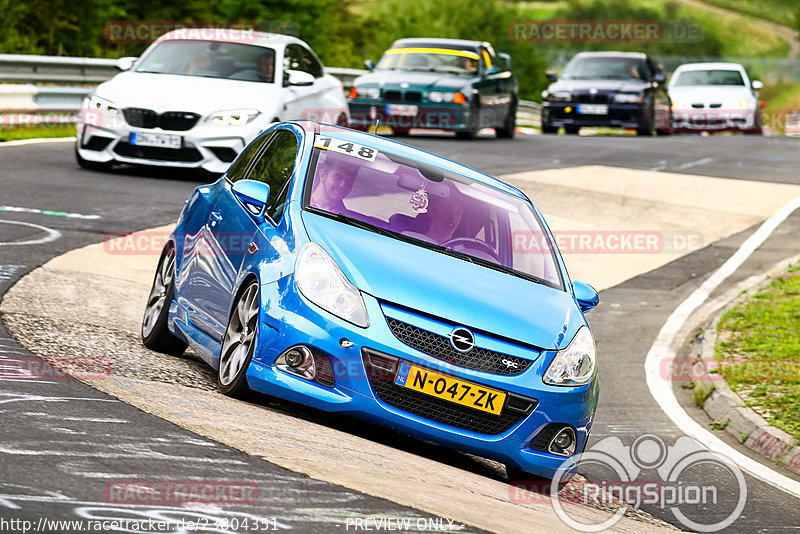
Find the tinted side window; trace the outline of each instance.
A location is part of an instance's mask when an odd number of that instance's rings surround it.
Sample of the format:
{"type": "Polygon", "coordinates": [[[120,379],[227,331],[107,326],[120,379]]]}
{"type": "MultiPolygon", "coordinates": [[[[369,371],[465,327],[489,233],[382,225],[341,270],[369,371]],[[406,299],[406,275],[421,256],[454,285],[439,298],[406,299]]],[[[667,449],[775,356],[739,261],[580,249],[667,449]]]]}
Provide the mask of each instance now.
{"type": "Polygon", "coordinates": [[[295,44],[291,44],[286,47],[284,59],[284,69],[291,69],[309,73],[318,78],[323,75],[323,70],[321,65],[311,52],[300,45],[295,44]]]}
{"type": "Polygon", "coordinates": [[[247,177],[251,179],[267,183],[270,188],[270,198],[267,213],[275,221],[280,220],[288,193],[290,179],[292,175],[296,156],[298,149],[298,142],[296,136],[288,131],[281,129],[272,139],[269,145],[258,159],[247,177]]]}
{"type": "Polygon", "coordinates": [[[235,182],[243,178],[258,154],[272,136],[265,135],[249,145],[240,155],[235,161],[227,173],[227,176],[230,181],[235,182]]]}

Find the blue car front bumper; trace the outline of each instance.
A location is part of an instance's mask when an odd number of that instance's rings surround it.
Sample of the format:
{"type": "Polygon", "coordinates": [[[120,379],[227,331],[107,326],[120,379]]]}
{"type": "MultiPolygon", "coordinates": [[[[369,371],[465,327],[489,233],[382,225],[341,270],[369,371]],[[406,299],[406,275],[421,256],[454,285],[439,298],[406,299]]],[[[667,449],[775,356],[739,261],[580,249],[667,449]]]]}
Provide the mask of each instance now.
{"type": "MultiPolygon", "coordinates": [[[[364,295],[371,323],[367,328],[356,327],[311,304],[297,290],[291,275],[261,287],[262,321],[254,356],[246,375],[249,385],[254,390],[325,410],[354,415],[415,437],[513,465],[539,476],[551,477],[566,460],[568,467],[575,468],[568,458],[547,452],[547,434],[554,427],[572,426],[577,436],[576,454],[584,450],[592,422],[598,395],[597,381],[581,387],[558,387],[545,385],[540,378],[555,355],[554,351],[542,351],[523,373],[506,376],[455,366],[411,347],[395,337],[387,322],[387,315],[405,314],[405,320],[416,315],[364,295]],[[394,384],[391,377],[376,377],[373,369],[369,369],[370,354],[394,358],[466,381],[506,392],[510,398],[535,399],[532,409],[513,412],[509,401],[499,416],[464,407],[448,425],[454,403],[419,393],[422,397],[407,397],[405,389],[394,384]],[[300,377],[276,367],[275,361],[285,350],[296,345],[304,345],[329,359],[336,383],[330,387],[300,377]],[[342,339],[353,345],[343,349],[342,339]]],[[[521,354],[524,349],[503,341],[483,337],[483,342],[521,354]]],[[[183,323],[174,303],[172,316],[179,331],[191,326],[183,323]]],[[[419,315],[420,321],[432,324],[439,321],[419,315]]],[[[476,344],[482,341],[476,333],[476,344]]]]}

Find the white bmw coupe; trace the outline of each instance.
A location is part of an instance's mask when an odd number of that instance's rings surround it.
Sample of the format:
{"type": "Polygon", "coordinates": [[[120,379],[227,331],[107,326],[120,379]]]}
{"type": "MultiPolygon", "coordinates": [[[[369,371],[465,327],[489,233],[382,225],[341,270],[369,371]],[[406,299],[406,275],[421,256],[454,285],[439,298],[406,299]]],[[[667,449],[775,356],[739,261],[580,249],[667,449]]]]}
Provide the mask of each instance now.
{"type": "Polygon", "coordinates": [[[77,126],[76,160],[84,168],[107,169],[116,163],[201,169],[213,173],[223,173],[242,149],[261,131],[273,122],[294,119],[304,119],[347,125],[349,116],[341,82],[325,72],[319,59],[306,43],[291,36],[232,30],[213,33],[213,39],[194,38],[191,32],[176,30],[160,36],[139,58],[122,58],[117,65],[124,71],[99,86],[84,102],[77,126]]]}

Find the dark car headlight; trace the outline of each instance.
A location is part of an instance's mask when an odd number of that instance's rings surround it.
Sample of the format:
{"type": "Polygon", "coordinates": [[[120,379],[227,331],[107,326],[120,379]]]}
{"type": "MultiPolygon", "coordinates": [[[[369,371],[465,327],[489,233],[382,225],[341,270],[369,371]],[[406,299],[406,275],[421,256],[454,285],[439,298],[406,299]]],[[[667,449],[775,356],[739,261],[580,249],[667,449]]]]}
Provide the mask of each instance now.
{"type": "Polygon", "coordinates": [[[615,95],[614,100],[617,103],[640,103],[644,101],[644,96],[640,93],[619,93],[615,95]]]}
{"type": "Polygon", "coordinates": [[[548,92],[546,98],[549,101],[566,102],[571,100],[571,93],[568,91],[555,91],[551,92],[548,92]]]}

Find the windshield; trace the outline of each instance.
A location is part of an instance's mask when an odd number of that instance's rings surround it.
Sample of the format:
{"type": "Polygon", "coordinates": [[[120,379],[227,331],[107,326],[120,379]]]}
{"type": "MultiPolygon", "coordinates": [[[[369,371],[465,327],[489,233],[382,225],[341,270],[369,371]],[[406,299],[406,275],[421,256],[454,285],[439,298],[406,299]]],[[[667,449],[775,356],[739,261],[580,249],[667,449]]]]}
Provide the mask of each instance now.
{"type": "Polygon", "coordinates": [[[635,80],[644,81],[650,78],[650,74],[645,62],[641,59],[614,57],[609,58],[593,57],[587,58],[575,58],[568,63],[561,76],[562,79],[606,79],[635,80]]]}
{"type": "Polygon", "coordinates": [[[674,81],[673,86],[744,86],[745,84],[741,73],[737,70],[726,70],[716,69],[714,70],[696,70],[680,72],[676,80],[674,81]]]}
{"type": "Polygon", "coordinates": [[[476,52],[467,50],[438,49],[433,48],[402,48],[387,50],[376,68],[388,70],[415,70],[435,72],[444,72],[457,74],[472,75],[477,74],[479,57],[476,52]]]}
{"type": "Polygon", "coordinates": [[[561,278],[551,239],[530,204],[525,200],[457,174],[368,147],[325,136],[317,136],[315,143],[315,153],[310,172],[314,175],[307,187],[304,207],[326,216],[333,216],[344,222],[445,253],[563,290],[561,278]]]}
{"type": "Polygon", "coordinates": [[[182,40],[180,41],[165,41],[159,44],[143,58],[142,62],[136,67],[136,72],[183,75],[269,83],[274,83],[275,49],[245,44],[182,40]]]}

